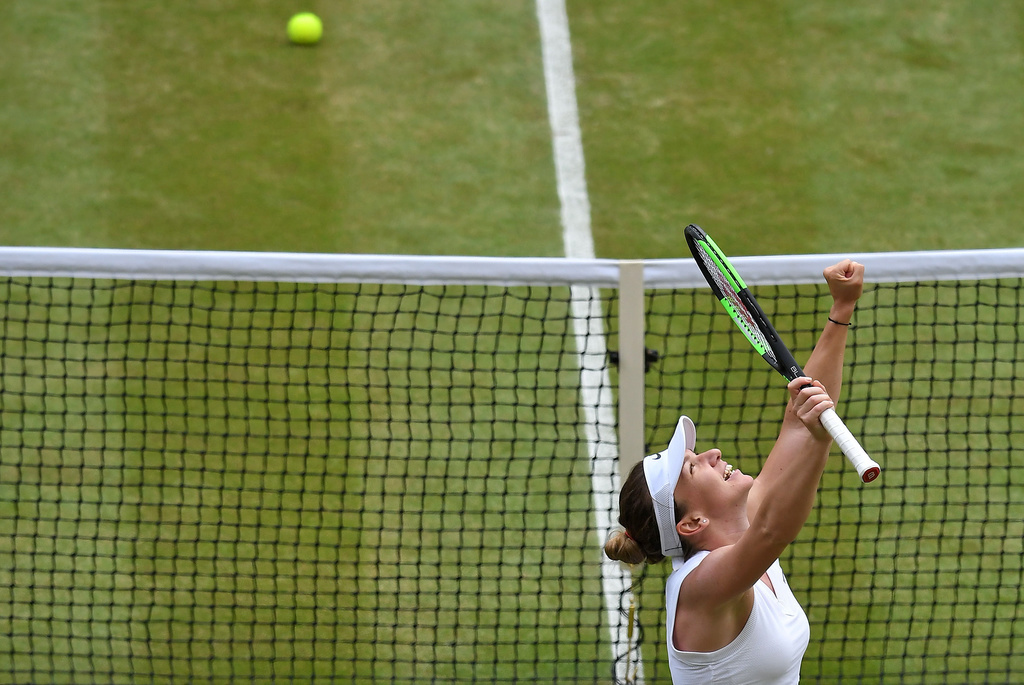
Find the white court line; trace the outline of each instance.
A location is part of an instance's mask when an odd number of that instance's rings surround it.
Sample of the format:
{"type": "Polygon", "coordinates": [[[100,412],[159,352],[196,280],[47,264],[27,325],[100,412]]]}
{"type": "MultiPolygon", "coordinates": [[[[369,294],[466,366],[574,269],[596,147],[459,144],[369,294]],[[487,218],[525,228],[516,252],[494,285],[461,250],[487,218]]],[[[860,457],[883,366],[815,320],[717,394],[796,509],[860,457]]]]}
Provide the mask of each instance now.
{"type": "MultiPolygon", "coordinates": [[[[566,258],[595,259],[581,134],[577,106],[568,20],[564,0],[537,0],[537,12],[540,26],[544,71],[566,258]]],[[[574,327],[580,370],[581,393],[590,458],[597,539],[602,544],[608,537],[617,514],[617,496],[620,486],[618,471],[618,441],[615,430],[616,416],[610,391],[610,380],[606,368],[606,349],[600,293],[597,288],[576,286],[571,288],[574,327]]],[[[638,651],[630,655],[628,612],[631,597],[631,574],[619,564],[602,555],[602,583],[617,681],[643,683],[643,670],[638,651]],[[630,672],[629,665],[635,662],[634,670],[630,672]]]]}

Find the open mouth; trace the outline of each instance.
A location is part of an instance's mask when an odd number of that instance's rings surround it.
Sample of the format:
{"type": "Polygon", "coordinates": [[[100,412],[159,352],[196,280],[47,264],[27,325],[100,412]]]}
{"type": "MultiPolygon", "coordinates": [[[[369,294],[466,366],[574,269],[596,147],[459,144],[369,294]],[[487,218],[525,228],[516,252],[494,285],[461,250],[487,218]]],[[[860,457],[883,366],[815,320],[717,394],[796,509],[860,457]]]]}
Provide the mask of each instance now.
{"type": "Polygon", "coordinates": [[[724,476],[724,480],[727,481],[729,480],[735,468],[731,465],[727,464],[725,468],[724,476]]]}

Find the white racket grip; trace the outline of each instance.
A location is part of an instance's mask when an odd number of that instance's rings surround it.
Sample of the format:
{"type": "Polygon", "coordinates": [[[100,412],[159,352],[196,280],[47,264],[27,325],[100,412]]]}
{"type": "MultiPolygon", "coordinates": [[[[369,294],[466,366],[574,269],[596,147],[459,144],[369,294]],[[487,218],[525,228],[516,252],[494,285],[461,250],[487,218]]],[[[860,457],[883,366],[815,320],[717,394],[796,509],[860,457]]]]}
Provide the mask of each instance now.
{"type": "Polygon", "coordinates": [[[820,421],[857,471],[863,483],[868,483],[876,479],[880,473],[880,465],[873,461],[837,414],[834,409],[828,408],[821,414],[820,421]]]}

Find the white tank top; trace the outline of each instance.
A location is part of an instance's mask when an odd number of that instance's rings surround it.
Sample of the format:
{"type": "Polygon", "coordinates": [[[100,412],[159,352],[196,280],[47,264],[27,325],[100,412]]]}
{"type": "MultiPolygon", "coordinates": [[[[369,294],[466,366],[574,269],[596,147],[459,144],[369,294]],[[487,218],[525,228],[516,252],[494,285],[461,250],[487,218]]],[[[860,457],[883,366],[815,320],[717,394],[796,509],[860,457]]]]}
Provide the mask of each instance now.
{"type": "Polygon", "coordinates": [[[760,580],[754,585],[755,597],[751,613],[741,632],[729,645],[712,652],[691,652],[674,649],[672,638],[680,587],[684,579],[710,552],[702,550],[687,560],[673,558],[673,571],[666,584],[667,628],[669,662],[673,685],[749,684],[766,685],[790,685],[799,682],[801,662],[809,642],[809,624],[803,611],[790,589],[777,559],[767,571],[775,592],[760,580]]]}

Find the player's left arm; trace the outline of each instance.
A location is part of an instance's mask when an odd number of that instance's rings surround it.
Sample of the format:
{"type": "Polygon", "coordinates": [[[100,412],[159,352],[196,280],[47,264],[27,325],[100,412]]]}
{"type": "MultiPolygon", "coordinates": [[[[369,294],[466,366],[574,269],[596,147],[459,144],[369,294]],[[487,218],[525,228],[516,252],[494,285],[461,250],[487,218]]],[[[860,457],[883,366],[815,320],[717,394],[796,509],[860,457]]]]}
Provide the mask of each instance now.
{"type": "MultiPolygon", "coordinates": [[[[832,400],[837,404],[842,385],[843,369],[849,326],[841,324],[851,323],[856,303],[863,291],[864,265],[847,259],[825,269],[823,273],[833,299],[833,303],[816,345],[804,368],[805,375],[821,383],[832,400]]],[[[793,447],[806,443],[804,434],[809,429],[788,410],[784,417],[779,437],[755,481],[748,498],[748,515],[752,520],[765,496],[776,482],[792,477],[792,469],[800,469],[802,460],[807,456],[803,449],[793,447]]]]}
{"type": "Polygon", "coordinates": [[[842,386],[843,368],[849,328],[847,324],[851,323],[856,305],[863,291],[864,265],[847,259],[824,270],[823,275],[828,285],[833,301],[830,311],[816,345],[804,367],[805,375],[820,381],[825,387],[833,401],[838,403],[842,386]]]}

